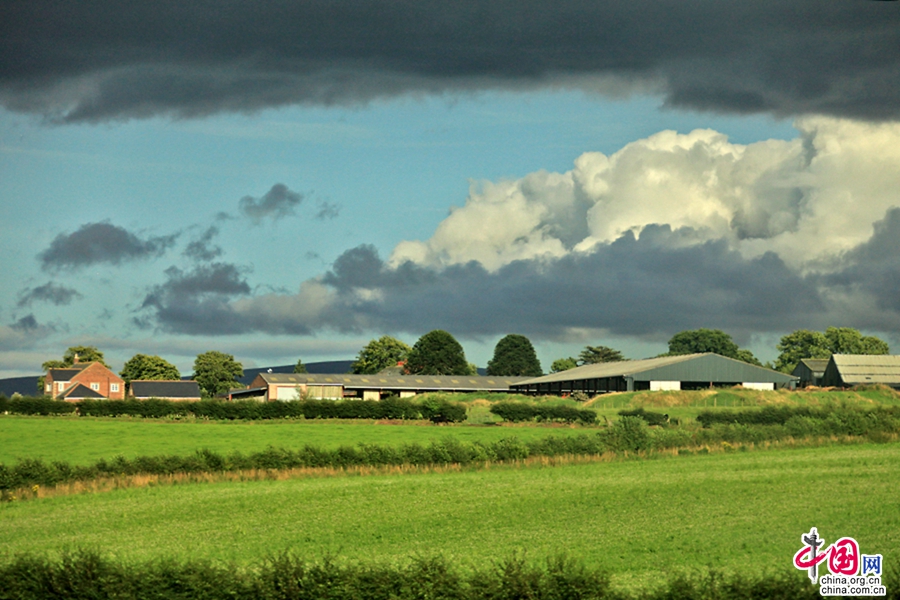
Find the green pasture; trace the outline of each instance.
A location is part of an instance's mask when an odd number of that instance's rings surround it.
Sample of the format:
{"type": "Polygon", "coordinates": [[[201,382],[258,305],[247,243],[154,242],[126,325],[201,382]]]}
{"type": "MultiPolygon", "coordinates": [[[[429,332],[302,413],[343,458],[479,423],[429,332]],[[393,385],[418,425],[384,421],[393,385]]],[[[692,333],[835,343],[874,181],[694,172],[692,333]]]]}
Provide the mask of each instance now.
{"type": "Polygon", "coordinates": [[[437,474],[358,476],[237,483],[195,484],[126,489],[107,493],[31,500],[0,505],[0,561],[18,552],[56,553],[66,548],[91,547],[122,561],[169,557],[250,563],[287,549],[310,558],[396,562],[439,553],[459,564],[480,567],[516,553],[536,562],[561,552],[609,570],[618,584],[646,586],[673,569],[714,567],[738,571],[789,570],[802,533],[815,526],[828,543],[844,535],[856,538],[863,553],[879,553],[895,561],[900,541],[900,443],[684,456],[551,467],[504,467],[437,474]]]}
{"type": "Polygon", "coordinates": [[[513,435],[523,440],[553,435],[573,435],[585,432],[584,428],[545,425],[511,426],[436,425],[424,421],[407,424],[381,424],[363,421],[298,420],[260,421],[176,421],[121,418],[37,417],[0,415],[0,463],[11,464],[25,458],[39,458],[49,462],[63,460],[75,465],[88,464],[102,458],[166,455],[186,455],[203,448],[226,454],[236,451],[247,453],[263,450],[269,446],[297,449],[307,444],[327,448],[361,444],[397,445],[417,442],[425,445],[433,440],[451,437],[467,442],[478,441],[489,442],[513,435]]]}

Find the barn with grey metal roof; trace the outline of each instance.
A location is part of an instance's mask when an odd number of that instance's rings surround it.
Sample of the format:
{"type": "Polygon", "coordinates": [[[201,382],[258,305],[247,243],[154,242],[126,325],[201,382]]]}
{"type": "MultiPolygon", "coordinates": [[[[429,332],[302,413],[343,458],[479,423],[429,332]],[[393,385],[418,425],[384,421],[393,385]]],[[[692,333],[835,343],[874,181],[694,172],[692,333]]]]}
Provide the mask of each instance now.
{"type": "Polygon", "coordinates": [[[798,384],[802,387],[811,386],[821,386],[823,381],[824,373],[828,364],[830,359],[826,358],[822,359],[805,358],[800,360],[792,372],[792,374],[800,378],[798,384]]]}
{"type": "Polygon", "coordinates": [[[297,374],[259,373],[247,390],[232,390],[229,395],[233,398],[255,396],[270,400],[289,400],[301,397],[340,399],[345,397],[371,399],[378,399],[384,394],[395,394],[405,397],[425,392],[443,391],[448,392],[507,392],[513,384],[527,380],[527,377],[455,376],[405,375],[401,376],[380,374],[368,375],[344,374],[297,374]]]}
{"type": "Polygon", "coordinates": [[[798,377],[711,353],[659,357],[648,359],[591,364],[510,385],[511,391],[532,394],[567,394],[581,392],[593,395],[602,393],[647,390],[703,389],[713,386],[732,386],[739,385],[759,389],[772,389],[795,386],[798,377]]]}
{"type": "Polygon", "coordinates": [[[881,384],[900,389],[900,355],[862,355],[836,354],[830,358],[823,379],[823,386],[848,387],[869,384],[881,384]]]}

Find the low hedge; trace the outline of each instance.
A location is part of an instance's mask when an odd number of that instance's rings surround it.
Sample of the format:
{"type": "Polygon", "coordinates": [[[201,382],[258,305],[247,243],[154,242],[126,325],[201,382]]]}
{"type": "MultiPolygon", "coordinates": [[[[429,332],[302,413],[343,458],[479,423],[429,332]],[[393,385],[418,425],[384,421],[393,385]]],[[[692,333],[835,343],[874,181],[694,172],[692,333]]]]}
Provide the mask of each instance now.
{"type": "Polygon", "coordinates": [[[545,404],[533,404],[518,402],[507,401],[496,403],[490,408],[490,412],[496,415],[505,421],[512,422],[523,422],[536,420],[543,422],[561,422],[572,423],[579,422],[586,425],[595,424],[597,417],[595,411],[587,409],[578,409],[566,406],[545,404]]]}
{"type": "Polygon", "coordinates": [[[75,413],[80,416],[106,417],[127,416],[150,418],[183,417],[189,416],[217,420],[263,420],[287,418],[326,419],[427,419],[437,422],[460,422],[466,419],[466,406],[444,400],[427,400],[419,404],[408,399],[390,397],[380,401],[351,399],[341,400],[322,400],[310,399],[272,402],[207,400],[183,402],[158,399],[140,400],[85,400],[69,402],[43,397],[22,397],[0,402],[0,412],[27,415],[55,415],[75,413]]]}
{"type": "MultiPolygon", "coordinates": [[[[612,589],[607,571],[589,567],[563,554],[536,564],[514,557],[474,569],[462,569],[444,557],[417,557],[404,564],[341,562],[328,558],[313,562],[286,552],[245,567],[200,559],[129,562],[105,557],[94,551],[74,550],[57,559],[27,554],[14,556],[0,563],[0,600],[40,600],[53,599],[82,600],[108,598],[123,600],[165,599],[248,600],[339,600],[380,599],[405,600],[428,598],[436,600],[664,600],[693,599],[744,600],[757,597],[775,600],[812,600],[819,598],[818,587],[811,584],[803,573],[794,570],[760,574],[727,573],[714,570],[671,573],[663,584],[650,589],[612,589]]],[[[895,597],[900,580],[892,563],[883,578],[890,597],[895,597]]]]}

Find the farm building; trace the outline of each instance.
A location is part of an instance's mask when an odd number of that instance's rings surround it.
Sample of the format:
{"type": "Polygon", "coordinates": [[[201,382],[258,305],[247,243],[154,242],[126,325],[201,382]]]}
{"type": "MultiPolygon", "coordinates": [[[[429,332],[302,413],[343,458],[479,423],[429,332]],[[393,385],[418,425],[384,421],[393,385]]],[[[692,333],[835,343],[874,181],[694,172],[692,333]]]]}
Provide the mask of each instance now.
{"type": "Polygon", "coordinates": [[[830,359],[825,370],[822,385],[838,387],[849,387],[868,384],[881,384],[900,389],[900,355],[860,355],[834,354],[830,359]]]}
{"type": "Polygon", "coordinates": [[[185,380],[133,380],[130,384],[129,396],[141,400],[153,398],[177,401],[198,401],[202,398],[197,381],[185,380]]]}
{"type": "Polygon", "coordinates": [[[708,388],[712,386],[741,386],[757,389],[772,389],[795,386],[797,377],[711,353],[704,353],[637,360],[592,364],[532,379],[511,385],[511,391],[529,394],[566,394],[581,392],[593,395],[611,392],[650,390],[683,390],[708,388]]]}
{"type": "Polygon", "coordinates": [[[401,397],[410,397],[419,393],[439,391],[448,392],[507,392],[513,384],[525,381],[528,377],[452,376],[420,376],[329,374],[295,374],[259,373],[246,390],[232,390],[229,394],[229,399],[250,398],[254,397],[264,400],[292,400],[302,396],[324,399],[358,398],[376,401],[386,394],[395,394],[401,397]]]}
{"type": "Polygon", "coordinates": [[[76,400],[92,398],[124,399],[125,389],[124,380],[104,365],[98,362],[78,362],[76,356],[76,362],[70,367],[49,369],[45,379],[44,392],[55,399],[66,400],[76,400]]]}
{"type": "Polygon", "coordinates": [[[791,374],[799,378],[798,386],[802,387],[813,386],[822,386],[823,378],[826,367],[830,359],[817,359],[808,358],[801,359],[791,374]]]}

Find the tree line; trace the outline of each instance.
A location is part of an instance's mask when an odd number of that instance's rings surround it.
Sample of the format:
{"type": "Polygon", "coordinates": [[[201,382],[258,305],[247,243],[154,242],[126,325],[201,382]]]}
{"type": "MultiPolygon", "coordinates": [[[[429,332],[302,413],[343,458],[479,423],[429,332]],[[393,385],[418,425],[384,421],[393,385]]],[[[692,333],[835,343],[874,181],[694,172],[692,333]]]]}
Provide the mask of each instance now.
{"type": "MultiPolygon", "coordinates": [[[[874,336],[864,336],[856,329],[844,327],[829,327],[823,332],[802,329],[783,336],[776,348],[780,352],[774,363],[761,363],[750,350],[740,348],[730,335],[721,330],[703,328],[676,333],[668,342],[668,351],[659,357],[711,352],[751,364],[790,373],[803,358],[828,358],[833,354],[889,354],[889,344],[874,336]]],[[[351,367],[351,374],[391,373],[413,375],[478,375],[478,368],[467,360],[462,345],[446,330],[433,330],[420,337],[412,347],[391,336],[384,336],[370,341],[361,349],[351,367]]],[[[217,397],[242,386],[238,381],[243,375],[243,366],[232,355],[217,351],[210,351],[198,355],[194,361],[192,379],[197,381],[204,397],[217,397]]],[[[486,370],[487,375],[536,377],[544,374],[533,345],[525,335],[508,334],[497,343],[486,370]]],[[[182,376],[175,366],[159,356],[136,354],[124,366],[120,374],[128,387],[133,380],[178,380],[182,376]]],[[[588,345],[575,357],[563,357],[552,362],[550,372],[559,372],[585,365],[627,360],[621,351],[602,345],[594,346],[588,345]]],[[[61,360],[46,361],[42,366],[44,370],[70,367],[76,362],[98,362],[108,367],[102,352],[93,346],[75,346],[68,348],[61,360]]],[[[307,373],[301,358],[294,368],[294,373],[307,373]]],[[[38,382],[38,390],[43,394],[44,376],[38,382]]]]}

